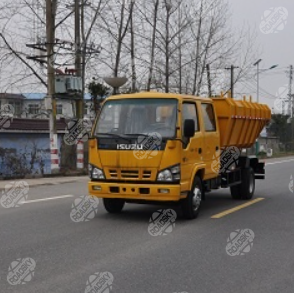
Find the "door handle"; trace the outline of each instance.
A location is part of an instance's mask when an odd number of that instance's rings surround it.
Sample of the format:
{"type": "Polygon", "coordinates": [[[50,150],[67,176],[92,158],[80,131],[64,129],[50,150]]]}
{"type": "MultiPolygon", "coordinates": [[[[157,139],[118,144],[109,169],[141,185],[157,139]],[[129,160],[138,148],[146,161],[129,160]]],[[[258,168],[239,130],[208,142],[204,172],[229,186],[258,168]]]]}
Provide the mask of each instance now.
{"type": "Polygon", "coordinates": [[[218,145],[217,147],[216,145],[216,151],[220,150],[219,149],[218,145]]]}
{"type": "Polygon", "coordinates": [[[199,154],[203,153],[202,152],[202,148],[199,148],[198,151],[199,154]]]}

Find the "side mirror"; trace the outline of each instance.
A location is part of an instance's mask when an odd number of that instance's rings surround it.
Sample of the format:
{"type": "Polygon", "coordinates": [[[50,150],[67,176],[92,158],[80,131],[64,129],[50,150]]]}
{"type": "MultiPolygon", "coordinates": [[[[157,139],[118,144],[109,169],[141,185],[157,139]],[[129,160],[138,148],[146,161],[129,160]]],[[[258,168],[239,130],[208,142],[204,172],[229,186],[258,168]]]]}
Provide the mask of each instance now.
{"type": "Polygon", "coordinates": [[[186,119],[184,122],[184,137],[190,138],[194,136],[195,132],[195,121],[191,119],[186,119]]]}

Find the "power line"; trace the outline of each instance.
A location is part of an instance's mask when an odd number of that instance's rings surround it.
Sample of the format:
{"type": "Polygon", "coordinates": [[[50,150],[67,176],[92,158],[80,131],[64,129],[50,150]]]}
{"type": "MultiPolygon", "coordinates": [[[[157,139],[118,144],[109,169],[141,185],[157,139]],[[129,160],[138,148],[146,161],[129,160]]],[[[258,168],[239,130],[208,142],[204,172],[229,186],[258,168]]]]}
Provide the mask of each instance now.
{"type": "MultiPolygon", "coordinates": [[[[264,89],[260,87],[260,91],[264,96],[265,94],[264,98],[269,99],[277,99],[277,96],[275,96],[272,94],[271,94],[264,89]]],[[[256,93],[255,85],[246,83],[244,82],[242,82],[243,86],[244,86],[248,89],[252,91],[252,93],[256,93]]]]}

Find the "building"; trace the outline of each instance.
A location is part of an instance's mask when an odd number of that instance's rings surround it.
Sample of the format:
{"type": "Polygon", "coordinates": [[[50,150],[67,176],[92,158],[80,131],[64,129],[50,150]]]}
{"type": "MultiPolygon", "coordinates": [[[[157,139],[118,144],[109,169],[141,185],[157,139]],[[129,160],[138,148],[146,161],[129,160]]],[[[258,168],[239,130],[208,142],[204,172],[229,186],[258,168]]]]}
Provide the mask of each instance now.
{"type": "MultiPolygon", "coordinates": [[[[0,128],[0,177],[4,178],[17,177],[22,177],[26,175],[42,175],[51,173],[50,141],[49,134],[49,119],[33,119],[13,118],[9,117],[5,124],[7,127],[0,128]]],[[[63,142],[63,137],[67,130],[67,126],[64,120],[57,120],[56,124],[58,139],[59,158],[65,157],[67,161],[72,161],[67,158],[66,146],[63,142]]]]}
{"type": "MultiPolygon", "coordinates": [[[[50,141],[49,136],[49,116],[48,112],[45,108],[45,93],[34,93],[18,94],[0,93],[0,178],[11,178],[49,174],[51,173],[50,141]]],[[[64,142],[64,136],[68,131],[68,121],[76,116],[76,104],[74,99],[58,98],[56,102],[57,107],[56,124],[58,139],[57,145],[60,165],[59,163],[60,170],[74,170],[76,167],[76,151],[75,146],[69,145],[64,142]]],[[[84,117],[92,120],[96,117],[93,108],[93,103],[89,94],[85,94],[84,105],[85,106],[84,117]]]]}
{"type": "Polygon", "coordinates": [[[21,118],[22,115],[24,102],[25,96],[21,94],[14,94],[4,93],[0,93],[0,109],[5,105],[10,105],[13,107],[14,111],[13,116],[17,118],[21,118]]]}
{"type": "MultiPolygon", "coordinates": [[[[18,94],[0,93],[0,107],[8,104],[12,106],[14,118],[43,119],[50,118],[45,108],[44,99],[46,95],[45,93],[30,93],[18,94]]],[[[74,99],[69,99],[61,98],[56,100],[57,119],[70,119],[75,117],[76,109],[76,104],[74,99]]],[[[95,115],[92,103],[90,94],[85,94],[85,106],[84,104],[85,109],[84,114],[86,118],[94,119],[95,115]]]]}

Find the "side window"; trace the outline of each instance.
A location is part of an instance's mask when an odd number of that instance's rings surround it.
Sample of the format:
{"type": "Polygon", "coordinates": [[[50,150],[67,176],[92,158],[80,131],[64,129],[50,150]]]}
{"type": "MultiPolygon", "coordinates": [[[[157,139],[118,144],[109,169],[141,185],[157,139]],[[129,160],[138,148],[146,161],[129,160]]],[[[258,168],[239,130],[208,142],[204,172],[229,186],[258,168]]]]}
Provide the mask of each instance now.
{"type": "MultiPolygon", "coordinates": [[[[186,119],[190,119],[194,120],[195,124],[195,131],[199,131],[199,126],[197,112],[195,103],[183,103],[182,112],[182,126],[184,126],[184,122],[186,119]]],[[[189,140],[188,138],[184,137],[183,133],[182,135],[182,139],[186,146],[185,148],[188,146],[189,140]]]]}
{"type": "Polygon", "coordinates": [[[61,104],[57,104],[56,109],[56,114],[62,115],[63,113],[63,105],[61,104]]]}
{"type": "Polygon", "coordinates": [[[194,120],[195,124],[195,131],[199,131],[199,126],[197,114],[196,105],[193,103],[184,103],[183,106],[182,116],[183,122],[182,120],[182,125],[184,125],[184,121],[187,119],[191,119],[194,120]]]}
{"type": "Polygon", "coordinates": [[[212,104],[208,104],[204,103],[200,106],[202,106],[202,111],[204,122],[205,131],[210,132],[212,132],[216,131],[216,124],[214,112],[212,104]]]}

